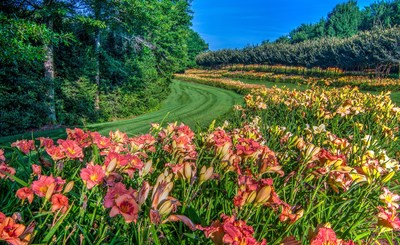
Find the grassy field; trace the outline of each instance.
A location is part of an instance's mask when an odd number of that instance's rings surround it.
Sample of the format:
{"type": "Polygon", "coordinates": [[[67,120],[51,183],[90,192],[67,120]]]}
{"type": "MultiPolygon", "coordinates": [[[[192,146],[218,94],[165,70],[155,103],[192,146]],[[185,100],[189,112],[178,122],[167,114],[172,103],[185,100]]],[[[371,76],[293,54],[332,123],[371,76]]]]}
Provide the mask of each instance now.
{"type": "MultiPolygon", "coordinates": [[[[240,103],[243,100],[241,96],[231,91],[204,85],[182,82],[174,80],[171,86],[171,93],[168,97],[162,104],[159,110],[152,112],[130,119],[122,120],[111,122],[86,125],[85,129],[93,131],[97,131],[104,135],[108,134],[110,130],[118,130],[128,133],[128,135],[134,135],[142,133],[146,133],[149,129],[151,123],[172,122],[176,121],[183,122],[193,128],[197,126],[207,126],[211,121],[220,117],[229,112],[234,104],[240,103]]],[[[18,135],[3,137],[0,138],[0,146],[7,146],[18,139],[29,139],[44,136],[54,138],[65,138],[66,136],[64,127],[59,129],[49,130],[31,133],[27,133],[18,135]]]]}

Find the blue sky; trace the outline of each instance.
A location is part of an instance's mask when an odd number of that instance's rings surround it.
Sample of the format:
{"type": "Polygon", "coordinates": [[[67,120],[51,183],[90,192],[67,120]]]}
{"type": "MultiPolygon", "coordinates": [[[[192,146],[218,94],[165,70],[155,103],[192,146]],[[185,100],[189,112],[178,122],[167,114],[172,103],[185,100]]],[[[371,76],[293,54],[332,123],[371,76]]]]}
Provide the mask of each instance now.
{"type": "MultiPolygon", "coordinates": [[[[314,23],[327,16],[328,12],[332,10],[337,3],[347,2],[343,0],[250,0],[193,0],[192,5],[192,10],[194,11],[193,28],[196,31],[204,38],[209,45],[211,50],[215,50],[225,48],[241,48],[253,44],[259,44],[264,40],[268,40],[272,41],[281,36],[287,34],[302,23],[314,23]]],[[[359,0],[358,5],[362,8],[369,5],[376,0],[359,0]]]]}

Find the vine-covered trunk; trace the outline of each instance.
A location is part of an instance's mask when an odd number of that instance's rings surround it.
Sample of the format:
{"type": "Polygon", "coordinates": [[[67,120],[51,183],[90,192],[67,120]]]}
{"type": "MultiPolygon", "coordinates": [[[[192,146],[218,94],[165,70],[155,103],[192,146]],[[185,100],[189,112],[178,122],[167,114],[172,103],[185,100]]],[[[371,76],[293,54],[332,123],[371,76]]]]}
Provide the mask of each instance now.
{"type": "Polygon", "coordinates": [[[95,100],[95,109],[98,110],[100,109],[100,99],[99,95],[100,85],[100,60],[99,62],[100,56],[100,30],[97,30],[95,36],[95,46],[96,64],[96,70],[95,81],[97,89],[96,91],[95,100]]]}
{"type": "MultiPolygon", "coordinates": [[[[51,42],[44,46],[46,57],[45,55],[44,68],[44,77],[48,84],[48,88],[49,108],[49,112],[48,114],[50,121],[51,124],[55,124],[57,120],[56,119],[55,98],[55,87],[54,80],[55,76],[54,65],[54,48],[52,43],[51,42]]],[[[47,27],[51,30],[53,30],[53,22],[51,19],[46,23],[47,27]]]]}

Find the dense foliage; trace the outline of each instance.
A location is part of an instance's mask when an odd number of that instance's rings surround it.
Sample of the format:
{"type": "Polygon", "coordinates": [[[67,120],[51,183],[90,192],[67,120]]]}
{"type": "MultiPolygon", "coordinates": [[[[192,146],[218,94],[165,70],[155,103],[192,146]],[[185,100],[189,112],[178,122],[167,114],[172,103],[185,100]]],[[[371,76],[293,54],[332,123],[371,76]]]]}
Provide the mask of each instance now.
{"type": "Polygon", "coordinates": [[[58,0],[38,0],[28,1],[8,0],[0,2],[0,102],[2,106],[0,113],[0,135],[7,135],[51,124],[81,125],[87,122],[105,121],[116,118],[123,118],[140,114],[158,106],[159,102],[168,95],[168,87],[171,74],[194,64],[194,57],[200,52],[206,50],[207,46],[198,34],[190,29],[192,14],[189,1],[185,0],[174,1],[170,0],[155,1],[125,0],[121,1],[107,0],[76,0],[72,1],[58,0]]]}
{"type": "Polygon", "coordinates": [[[275,42],[297,43],[307,40],[329,36],[332,37],[349,37],[354,35],[360,31],[371,30],[377,28],[388,28],[400,25],[400,0],[395,0],[377,1],[361,10],[357,5],[357,1],[351,0],[350,1],[336,5],[334,9],[328,14],[327,18],[322,18],[319,22],[311,24],[302,24],[290,32],[289,35],[278,38],[275,42]]]}
{"type": "Polygon", "coordinates": [[[353,70],[363,68],[375,68],[378,74],[388,73],[393,66],[397,66],[400,60],[400,27],[395,27],[388,29],[379,29],[372,31],[365,31],[349,38],[326,37],[294,44],[276,43],[267,43],[259,46],[249,47],[239,50],[222,50],[203,53],[197,56],[197,64],[208,67],[232,64],[279,64],[289,66],[320,67],[322,68],[335,67],[347,70],[353,70]]]}

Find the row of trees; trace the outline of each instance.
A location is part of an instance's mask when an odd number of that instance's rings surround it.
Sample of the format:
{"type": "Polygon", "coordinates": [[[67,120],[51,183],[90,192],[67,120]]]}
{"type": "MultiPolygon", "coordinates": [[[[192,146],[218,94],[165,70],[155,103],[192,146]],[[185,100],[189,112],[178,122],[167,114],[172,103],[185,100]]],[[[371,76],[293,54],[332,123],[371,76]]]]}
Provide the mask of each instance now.
{"type": "Polygon", "coordinates": [[[207,45],[196,32],[190,29],[192,16],[189,0],[22,0],[5,0],[0,2],[0,103],[2,107],[0,114],[0,135],[6,135],[50,124],[65,124],[69,125],[127,117],[141,113],[155,106],[167,95],[168,83],[171,74],[194,64],[194,57],[199,53],[208,49],[207,45]]]}
{"type": "Polygon", "coordinates": [[[258,46],[245,48],[240,50],[236,49],[228,49],[211,52],[206,52],[198,55],[196,60],[199,65],[207,67],[213,67],[232,64],[266,64],[270,65],[279,64],[289,66],[319,67],[323,68],[336,67],[346,70],[358,70],[361,68],[375,68],[379,74],[387,74],[391,67],[398,65],[400,61],[400,26],[388,29],[380,29],[362,32],[349,38],[327,37],[312,40],[308,40],[297,44],[279,43],[268,43],[258,46]]]}
{"type": "Polygon", "coordinates": [[[350,1],[336,5],[334,9],[328,14],[326,18],[322,18],[319,22],[311,24],[302,24],[287,35],[281,37],[276,40],[276,42],[290,43],[297,43],[302,41],[324,37],[349,37],[354,35],[361,31],[371,30],[375,28],[390,28],[400,24],[400,0],[377,1],[361,10],[358,6],[357,1],[351,0],[350,1]]]}

